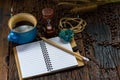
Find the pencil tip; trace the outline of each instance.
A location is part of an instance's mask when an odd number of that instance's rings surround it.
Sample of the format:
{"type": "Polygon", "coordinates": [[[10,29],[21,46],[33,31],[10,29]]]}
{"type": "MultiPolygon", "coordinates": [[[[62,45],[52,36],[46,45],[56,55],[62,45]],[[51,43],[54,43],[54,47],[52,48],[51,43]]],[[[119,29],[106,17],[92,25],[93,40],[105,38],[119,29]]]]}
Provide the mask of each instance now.
{"type": "Polygon", "coordinates": [[[90,61],[88,58],[84,57],[83,58],[84,60],[89,61],[90,61]]]}

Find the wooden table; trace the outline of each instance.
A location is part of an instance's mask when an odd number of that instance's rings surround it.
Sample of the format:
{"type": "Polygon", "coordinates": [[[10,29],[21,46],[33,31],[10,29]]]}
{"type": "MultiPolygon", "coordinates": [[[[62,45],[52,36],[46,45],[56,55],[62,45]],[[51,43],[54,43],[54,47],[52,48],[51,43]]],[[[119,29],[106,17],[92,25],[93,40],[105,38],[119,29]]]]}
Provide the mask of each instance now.
{"type": "Polygon", "coordinates": [[[8,32],[7,23],[6,25],[8,18],[9,20],[10,8],[12,4],[13,10],[13,14],[16,14],[20,12],[27,12],[31,13],[35,16],[37,17],[38,23],[38,31],[40,31],[40,28],[42,23],[42,19],[41,10],[45,7],[50,7],[54,8],[55,12],[54,18],[52,19],[53,21],[53,26],[58,27],[59,19],[63,17],[70,17],[72,16],[77,17],[78,14],[81,18],[82,18],[87,21],[87,25],[85,29],[82,33],[79,33],[75,34],[75,40],[78,46],[81,55],[85,56],[91,59],[91,60],[82,67],[76,68],[70,70],[59,72],[53,74],[42,76],[37,78],[31,79],[29,80],[120,80],[120,3],[113,4],[109,4],[102,6],[98,7],[98,9],[94,11],[82,14],[83,13],[79,13],[76,15],[68,13],[64,8],[62,8],[55,6],[55,2],[54,1],[46,0],[47,1],[41,0],[33,0],[29,1],[25,0],[15,0],[12,2],[8,0],[5,0],[5,6],[1,8],[0,9],[1,10],[0,15],[4,16],[0,19],[0,24],[2,27],[0,26],[0,36],[3,36],[0,40],[0,80],[19,80],[16,66],[12,48],[16,45],[10,42],[8,44],[7,38],[6,38],[9,31],[8,32]]]}

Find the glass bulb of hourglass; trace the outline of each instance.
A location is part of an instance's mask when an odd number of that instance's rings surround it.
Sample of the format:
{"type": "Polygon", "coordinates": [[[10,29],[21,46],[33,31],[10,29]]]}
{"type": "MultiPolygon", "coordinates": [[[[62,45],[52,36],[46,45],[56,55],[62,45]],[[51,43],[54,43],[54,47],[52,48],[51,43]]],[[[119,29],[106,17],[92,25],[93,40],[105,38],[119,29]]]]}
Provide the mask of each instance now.
{"type": "Polygon", "coordinates": [[[43,17],[47,22],[47,28],[48,30],[52,30],[52,27],[50,21],[51,23],[51,19],[53,16],[54,10],[51,8],[44,8],[43,10],[42,8],[42,13],[43,17]]]}
{"type": "Polygon", "coordinates": [[[47,29],[50,30],[52,29],[52,27],[50,23],[51,21],[49,18],[47,21],[47,29]]]}

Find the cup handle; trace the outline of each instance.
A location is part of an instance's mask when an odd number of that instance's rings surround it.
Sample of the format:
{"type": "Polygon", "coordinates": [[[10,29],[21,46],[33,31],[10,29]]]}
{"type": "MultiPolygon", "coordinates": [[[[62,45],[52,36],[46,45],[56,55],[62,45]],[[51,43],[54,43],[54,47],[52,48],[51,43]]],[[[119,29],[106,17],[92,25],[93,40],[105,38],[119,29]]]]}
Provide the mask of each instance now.
{"type": "Polygon", "coordinates": [[[9,32],[8,39],[9,41],[16,42],[18,41],[18,38],[16,34],[12,32],[10,34],[9,32]]]}

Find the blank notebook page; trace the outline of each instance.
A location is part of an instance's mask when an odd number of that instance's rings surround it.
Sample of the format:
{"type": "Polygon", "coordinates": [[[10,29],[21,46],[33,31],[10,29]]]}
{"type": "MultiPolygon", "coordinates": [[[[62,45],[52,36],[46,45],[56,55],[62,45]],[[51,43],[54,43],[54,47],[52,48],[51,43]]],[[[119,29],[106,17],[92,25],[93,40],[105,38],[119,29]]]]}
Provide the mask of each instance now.
{"type": "MultiPolygon", "coordinates": [[[[55,47],[50,45],[51,44],[45,43],[49,54],[50,59],[53,69],[53,70],[57,70],[67,68],[69,67],[78,65],[77,61],[75,57],[75,56],[72,55],[59,49],[55,47]]],[[[51,38],[51,40],[64,47],[72,51],[72,49],[70,43],[62,43],[59,38],[60,37],[54,37],[56,38],[51,38]]]]}
{"type": "Polygon", "coordinates": [[[21,45],[16,47],[18,55],[18,57],[20,65],[22,76],[22,78],[26,78],[32,76],[34,76],[40,74],[48,72],[47,71],[46,65],[44,59],[41,49],[39,41],[35,42],[27,44],[21,45]]]}

